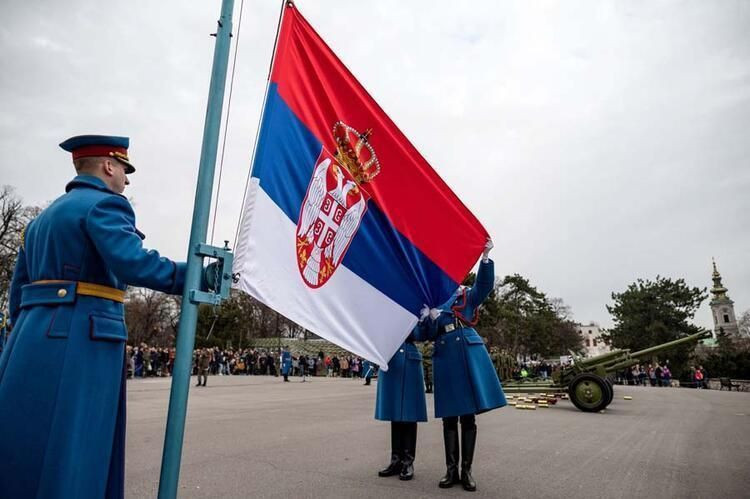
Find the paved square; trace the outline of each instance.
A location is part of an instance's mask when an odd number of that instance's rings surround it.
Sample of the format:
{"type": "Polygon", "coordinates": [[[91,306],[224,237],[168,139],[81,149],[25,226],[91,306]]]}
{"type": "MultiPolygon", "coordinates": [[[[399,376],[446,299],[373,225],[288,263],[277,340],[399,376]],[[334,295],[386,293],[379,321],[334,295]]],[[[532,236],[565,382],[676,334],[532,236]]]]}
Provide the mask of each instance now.
{"type": "MultiPolygon", "coordinates": [[[[346,497],[355,499],[392,497],[645,498],[733,498],[750,496],[750,393],[665,388],[615,387],[615,399],[603,415],[582,413],[565,400],[548,409],[528,411],[507,407],[477,417],[479,437],[473,470],[479,489],[473,494],[456,487],[443,491],[436,486],[444,470],[441,420],[432,419],[419,427],[414,480],[402,483],[397,477],[378,478],[376,472],[389,461],[389,424],[373,420],[376,385],[363,386],[360,380],[315,378],[310,383],[283,383],[281,377],[211,376],[207,388],[191,386],[179,491],[181,498],[253,497],[288,498],[346,497]],[[624,401],[623,395],[631,395],[634,400],[624,401]]],[[[126,480],[127,498],[156,497],[170,379],[129,380],[126,480]]],[[[432,398],[428,394],[428,414],[433,414],[432,398]]]]}

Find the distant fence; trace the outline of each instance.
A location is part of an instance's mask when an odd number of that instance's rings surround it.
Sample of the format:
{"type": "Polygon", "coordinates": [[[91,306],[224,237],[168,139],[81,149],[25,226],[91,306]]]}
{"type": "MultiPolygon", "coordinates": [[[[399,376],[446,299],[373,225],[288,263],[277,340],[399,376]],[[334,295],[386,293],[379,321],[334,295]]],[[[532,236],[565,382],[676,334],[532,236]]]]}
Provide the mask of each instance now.
{"type": "MultiPolygon", "coordinates": [[[[750,380],[734,379],[730,378],[731,383],[735,385],[739,385],[739,391],[750,392],[750,380]]],[[[721,383],[720,378],[709,378],[707,382],[709,387],[709,388],[719,390],[721,387],[721,383]]]]}

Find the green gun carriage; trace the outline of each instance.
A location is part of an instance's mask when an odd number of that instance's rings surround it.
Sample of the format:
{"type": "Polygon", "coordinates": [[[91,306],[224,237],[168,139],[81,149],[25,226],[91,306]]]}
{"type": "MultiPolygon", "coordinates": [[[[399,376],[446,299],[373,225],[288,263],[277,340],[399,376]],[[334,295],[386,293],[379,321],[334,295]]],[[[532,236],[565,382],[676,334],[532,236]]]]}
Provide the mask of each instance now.
{"type": "Polygon", "coordinates": [[[554,372],[551,380],[530,379],[526,380],[503,382],[503,388],[506,393],[539,393],[552,394],[567,393],[570,399],[577,408],[585,412],[597,412],[603,410],[612,402],[614,395],[613,385],[608,376],[617,371],[628,368],[648,360],[654,355],[680,345],[694,343],[712,336],[710,331],[704,331],[666,343],[635,352],[625,349],[616,350],[589,358],[573,357],[573,363],[554,372]]]}

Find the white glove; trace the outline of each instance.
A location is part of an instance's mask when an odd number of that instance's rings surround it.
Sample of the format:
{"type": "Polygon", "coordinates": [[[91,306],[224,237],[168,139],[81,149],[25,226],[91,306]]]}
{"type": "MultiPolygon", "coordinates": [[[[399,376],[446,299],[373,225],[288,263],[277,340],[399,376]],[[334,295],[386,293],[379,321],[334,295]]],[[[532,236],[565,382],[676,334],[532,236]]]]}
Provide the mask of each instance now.
{"type": "Polygon", "coordinates": [[[490,251],[494,248],[494,244],[490,238],[488,238],[484,249],[482,253],[482,262],[487,263],[489,259],[489,255],[490,251]]]}
{"type": "Polygon", "coordinates": [[[422,321],[427,318],[430,314],[430,309],[425,303],[423,307],[420,311],[420,321],[422,321]]]}
{"type": "Polygon", "coordinates": [[[441,310],[434,308],[430,309],[425,303],[423,307],[420,311],[420,321],[422,321],[429,316],[433,320],[437,319],[441,313],[441,310]]]}

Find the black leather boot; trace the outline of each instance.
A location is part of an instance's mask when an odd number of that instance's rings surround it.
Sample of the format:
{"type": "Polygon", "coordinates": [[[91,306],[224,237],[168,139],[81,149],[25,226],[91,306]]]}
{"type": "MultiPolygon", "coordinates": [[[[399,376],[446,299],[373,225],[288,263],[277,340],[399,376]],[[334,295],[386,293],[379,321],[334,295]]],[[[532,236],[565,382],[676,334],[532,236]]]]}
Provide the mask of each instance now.
{"type": "Polygon", "coordinates": [[[476,491],[476,483],[471,474],[471,469],[475,448],[477,433],[477,429],[476,425],[473,421],[469,424],[461,424],[461,483],[466,491],[476,491]]]}
{"type": "Polygon", "coordinates": [[[458,467],[459,455],[459,438],[458,434],[457,421],[452,424],[447,424],[444,418],[443,425],[443,430],[445,453],[447,471],[445,475],[439,482],[439,488],[449,488],[460,482],[458,467]]]}
{"type": "Polygon", "coordinates": [[[402,446],[403,450],[402,457],[402,469],[399,476],[400,480],[412,480],[414,473],[413,463],[414,465],[417,436],[417,422],[411,422],[409,423],[403,423],[403,433],[402,446]]]}
{"type": "Polygon", "coordinates": [[[402,469],[401,458],[401,449],[403,448],[402,439],[403,441],[401,424],[396,422],[391,422],[391,447],[392,451],[390,464],[385,468],[378,472],[378,476],[383,477],[388,477],[396,475],[400,473],[402,469]]]}

